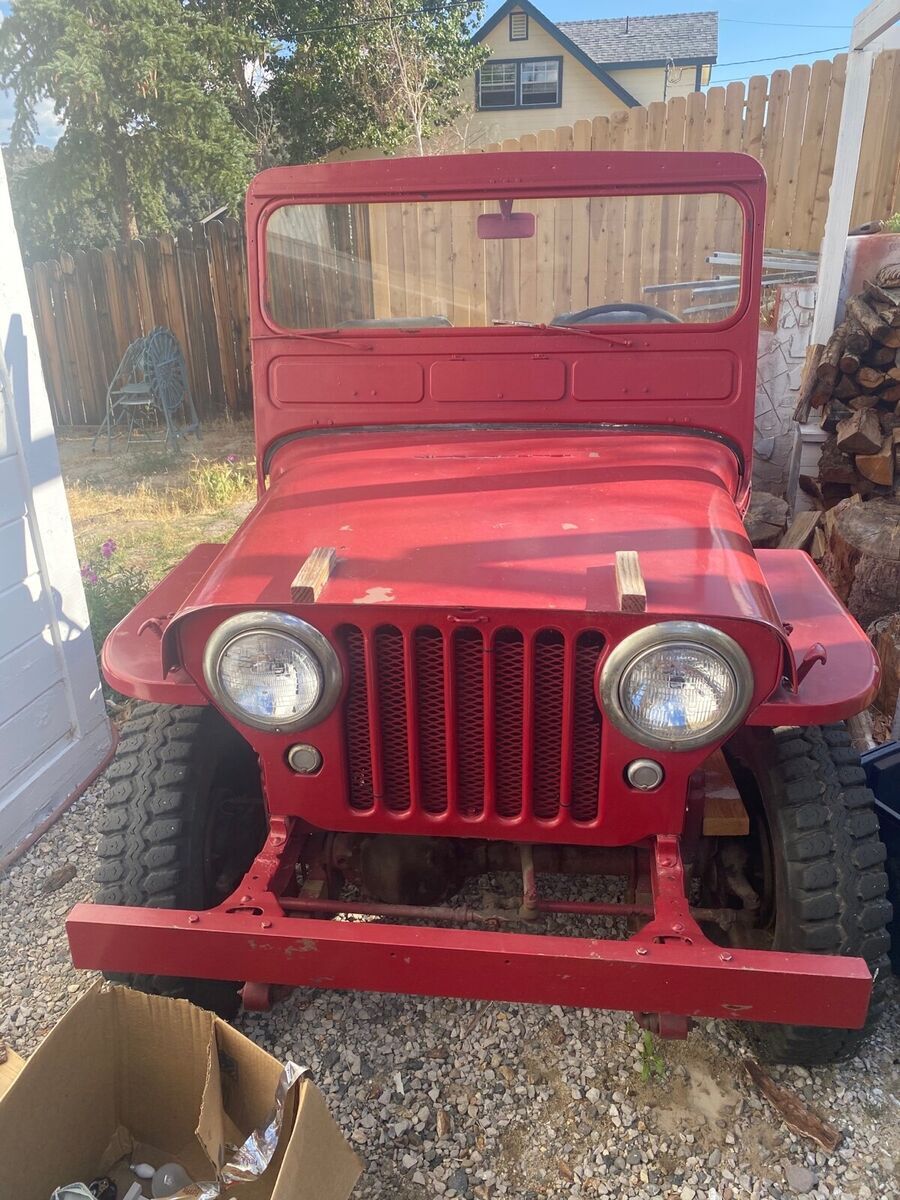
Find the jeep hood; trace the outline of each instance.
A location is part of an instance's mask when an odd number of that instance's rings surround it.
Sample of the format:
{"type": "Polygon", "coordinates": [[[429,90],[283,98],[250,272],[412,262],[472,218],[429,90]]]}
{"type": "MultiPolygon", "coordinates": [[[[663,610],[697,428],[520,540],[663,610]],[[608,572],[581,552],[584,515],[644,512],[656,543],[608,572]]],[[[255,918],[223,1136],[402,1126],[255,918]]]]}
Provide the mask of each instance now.
{"type": "Polygon", "coordinates": [[[275,453],[267,492],[192,593],[178,615],[206,606],[290,606],[290,583],[313,547],[334,547],[338,563],[318,600],[319,605],[456,606],[599,612],[617,610],[613,556],[618,549],[638,551],[650,613],[760,620],[782,629],[767,585],[745,531],[736,499],[741,487],[738,460],[728,445],[699,433],[544,428],[539,431],[474,429],[316,431],[283,446],[275,453]]]}

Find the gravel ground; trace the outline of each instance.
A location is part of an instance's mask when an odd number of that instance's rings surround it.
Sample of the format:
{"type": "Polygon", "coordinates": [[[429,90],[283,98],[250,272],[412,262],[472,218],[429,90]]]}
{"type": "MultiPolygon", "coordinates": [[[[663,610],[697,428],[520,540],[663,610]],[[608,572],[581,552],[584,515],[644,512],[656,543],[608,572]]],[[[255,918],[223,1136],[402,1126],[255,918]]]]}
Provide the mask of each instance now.
{"type": "MultiPolygon", "coordinates": [[[[900,1197],[899,987],[895,985],[889,1017],[859,1060],[830,1070],[773,1069],[776,1080],[800,1093],[846,1133],[842,1147],[829,1156],[789,1132],[745,1078],[738,1059],[744,1047],[740,1036],[716,1023],[702,1023],[685,1042],[658,1045],[662,1074],[643,1079],[640,1035],[632,1020],[623,1014],[405,997],[298,991],[268,1014],[244,1014],[239,1027],[275,1055],[308,1065],[366,1168],[355,1194],[358,1199],[427,1200],[435,1196],[535,1200],[551,1197],[661,1197],[681,1200],[796,1197],[900,1197]]],[[[3,949],[0,1035],[26,1056],[94,977],[73,972],[69,964],[62,924],[69,907],[90,892],[95,819],[102,783],[81,799],[0,881],[0,945],[3,949]]]]}

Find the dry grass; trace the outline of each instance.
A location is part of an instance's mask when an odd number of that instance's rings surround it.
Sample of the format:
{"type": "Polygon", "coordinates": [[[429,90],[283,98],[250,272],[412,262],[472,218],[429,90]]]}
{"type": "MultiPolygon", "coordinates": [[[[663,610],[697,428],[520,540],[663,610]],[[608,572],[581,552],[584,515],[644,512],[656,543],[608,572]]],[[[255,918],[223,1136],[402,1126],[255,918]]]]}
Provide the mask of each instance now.
{"type": "Polygon", "coordinates": [[[199,541],[227,541],[252,506],[257,496],[251,425],[229,425],[205,431],[194,454],[177,454],[148,447],[135,447],[127,453],[118,448],[109,456],[102,445],[92,454],[87,438],[64,439],[60,445],[64,479],[81,562],[95,562],[103,542],[110,538],[117,544],[116,562],[144,572],[150,584],[157,582],[199,541]]]}

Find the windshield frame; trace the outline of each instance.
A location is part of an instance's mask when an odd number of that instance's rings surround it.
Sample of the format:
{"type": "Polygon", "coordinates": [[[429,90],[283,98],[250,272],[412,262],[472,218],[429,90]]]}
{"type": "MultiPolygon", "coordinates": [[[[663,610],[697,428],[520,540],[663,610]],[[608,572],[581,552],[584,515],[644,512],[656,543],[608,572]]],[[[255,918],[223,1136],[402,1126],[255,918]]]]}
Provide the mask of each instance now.
{"type": "Polygon", "coordinates": [[[539,151],[312,165],[304,168],[276,168],[257,177],[247,198],[248,248],[255,270],[251,285],[255,285],[257,310],[268,334],[289,338],[322,338],[337,345],[369,341],[450,340],[458,338],[502,339],[502,344],[550,331],[555,335],[577,338],[588,332],[659,337],[676,328],[702,336],[728,330],[745,319],[754,294],[758,296],[762,248],[757,242],[755,215],[760,203],[746,186],[765,182],[759,164],[748,155],[678,151],[642,152],[539,151]],[[279,209],[299,205],[421,203],[449,201],[576,199],[631,196],[656,197],[669,195],[702,196],[712,193],[728,196],[738,204],[743,219],[740,288],[734,308],[719,321],[666,324],[496,325],[425,326],[401,328],[375,325],[342,329],[334,326],[299,328],[281,325],[271,313],[266,292],[268,223],[279,209]],[[409,176],[416,174],[430,187],[410,187],[409,176]],[[451,165],[463,162],[469,169],[454,175],[451,165]],[[300,178],[314,186],[297,188],[300,178]]]}

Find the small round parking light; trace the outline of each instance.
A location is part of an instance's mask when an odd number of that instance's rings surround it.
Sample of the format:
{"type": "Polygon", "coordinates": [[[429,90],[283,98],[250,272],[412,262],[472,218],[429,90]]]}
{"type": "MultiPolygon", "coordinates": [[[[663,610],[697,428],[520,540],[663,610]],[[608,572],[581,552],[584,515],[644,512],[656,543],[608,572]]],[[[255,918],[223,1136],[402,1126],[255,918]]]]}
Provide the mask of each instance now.
{"type": "Polygon", "coordinates": [[[314,775],[321,769],[323,762],[322,756],[318,749],[308,744],[295,744],[288,751],[287,758],[292,771],[302,775],[314,775]]]}
{"type": "Polygon", "coordinates": [[[663,780],[664,774],[662,766],[656,761],[644,758],[631,761],[626,768],[626,778],[630,786],[640,791],[651,791],[659,787],[663,780]]]}

